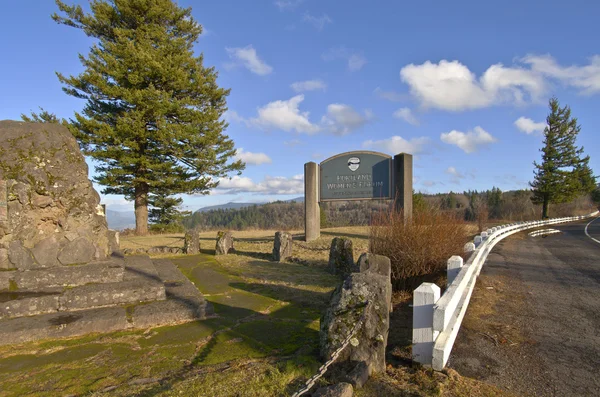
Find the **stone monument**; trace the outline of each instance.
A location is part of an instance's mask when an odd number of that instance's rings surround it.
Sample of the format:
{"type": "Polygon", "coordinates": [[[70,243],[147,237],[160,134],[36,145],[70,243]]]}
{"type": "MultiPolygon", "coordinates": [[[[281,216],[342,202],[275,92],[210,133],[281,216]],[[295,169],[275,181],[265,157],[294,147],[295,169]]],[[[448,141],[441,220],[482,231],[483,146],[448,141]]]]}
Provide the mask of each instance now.
{"type": "Polygon", "coordinates": [[[0,303],[0,344],[18,343],[43,338],[66,337],[93,332],[102,332],[133,328],[142,328],[204,318],[207,310],[206,301],[189,280],[168,260],[153,261],[147,256],[123,257],[119,249],[117,235],[108,229],[99,196],[88,179],[88,167],[75,139],[65,127],[59,124],[0,121],[0,303]]]}

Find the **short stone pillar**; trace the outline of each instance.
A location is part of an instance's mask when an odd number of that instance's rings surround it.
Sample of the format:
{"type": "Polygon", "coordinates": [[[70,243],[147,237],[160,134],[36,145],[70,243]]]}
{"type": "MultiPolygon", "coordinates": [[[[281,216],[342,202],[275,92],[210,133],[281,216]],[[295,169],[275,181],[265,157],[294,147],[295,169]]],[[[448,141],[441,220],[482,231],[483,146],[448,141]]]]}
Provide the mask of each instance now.
{"type": "Polygon", "coordinates": [[[402,210],[404,219],[406,221],[412,218],[413,208],[413,158],[411,154],[405,153],[401,153],[394,156],[393,164],[394,170],[394,182],[393,186],[396,191],[392,192],[395,202],[397,211],[402,210]]]}
{"type": "Polygon", "coordinates": [[[448,259],[447,264],[447,285],[449,286],[454,280],[459,273],[463,265],[463,258],[455,255],[448,259]]]}
{"type": "MultiPolygon", "coordinates": [[[[354,267],[354,272],[364,273],[365,272],[372,272],[383,276],[390,280],[390,287],[386,294],[387,300],[391,302],[392,295],[391,280],[391,262],[389,258],[385,256],[369,253],[362,253],[354,267]]],[[[390,314],[393,310],[393,305],[389,304],[390,314]]]]}
{"type": "Polygon", "coordinates": [[[186,231],[184,239],[184,246],[183,251],[185,254],[192,255],[199,254],[200,250],[199,231],[195,229],[190,230],[186,231]]]}
{"type": "Polygon", "coordinates": [[[435,340],[439,333],[433,329],[433,307],[440,297],[440,288],[436,285],[432,283],[423,283],[414,291],[413,300],[413,318],[412,353],[413,361],[417,362],[427,367],[431,367],[433,358],[432,354],[435,340]]]}
{"type": "Polygon", "coordinates": [[[476,249],[476,245],[472,242],[471,242],[464,244],[464,251],[465,253],[469,253],[475,250],[476,249]]]}
{"type": "Polygon", "coordinates": [[[110,229],[108,231],[108,236],[110,252],[113,253],[120,253],[120,235],[119,231],[118,231],[110,229]]]}
{"type": "Polygon", "coordinates": [[[478,245],[481,245],[482,241],[483,241],[481,236],[475,236],[474,241],[474,245],[476,248],[480,246],[478,245]]]}
{"type": "Polygon", "coordinates": [[[480,237],[481,235],[482,242],[487,240],[488,236],[488,233],[486,232],[481,232],[480,237]]]}
{"type": "Polygon", "coordinates": [[[234,242],[232,234],[230,231],[218,231],[215,251],[215,255],[225,255],[230,253],[234,251],[234,242]]]}
{"type": "Polygon", "coordinates": [[[288,258],[292,256],[292,247],[293,243],[292,234],[285,232],[279,231],[275,233],[273,253],[273,261],[279,262],[288,258]]]}
{"type": "Polygon", "coordinates": [[[331,273],[336,275],[340,275],[344,278],[353,272],[354,265],[352,241],[348,238],[344,237],[335,237],[332,241],[330,251],[328,266],[331,273]]]}
{"type": "Polygon", "coordinates": [[[305,230],[305,241],[309,242],[318,239],[320,236],[320,209],[318,200],[319,182],[318,172],[319,166],[313,162],[305,163],[304,170],[304,178],[305,230]]]}

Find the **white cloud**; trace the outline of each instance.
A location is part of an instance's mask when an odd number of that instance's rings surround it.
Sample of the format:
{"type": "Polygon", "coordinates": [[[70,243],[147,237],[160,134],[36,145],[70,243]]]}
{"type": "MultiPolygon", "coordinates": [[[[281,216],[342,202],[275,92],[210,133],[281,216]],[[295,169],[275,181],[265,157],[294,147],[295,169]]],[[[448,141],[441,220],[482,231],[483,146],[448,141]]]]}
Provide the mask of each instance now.
{"type": "Polygon", "coordinates": [[[390,101],[395,102],[399,102],[403,101],[407,99],[407,95],[398,93],[394,91],[386,91],[382,90],[379,86],[374,91],[375,94],[380,98],[390,101]]]}
{"type": "Polygon", "coordinates": [[[522,104],[528,101],[539,101],[543,96],[546,90],[546,83],[541,75],[533,71],[518,67],[505,67],[501,64],[496,64],[489,67],[479,79],[464,65],[457,61],[442,60],[437,64],[427,61],[421,65],[410,64],[402,68],[400,72],[401,80],[409,85],[411,94],[419,100],[422,106],[454,111],[482,108],[501,103],[511,103],[522,104]]]}
{"type": "Polygon", "coordinates": [[[360,53],[350,49],[343,47],[333,48],[322,54],[322,59],[325,61],[331,61],[339,59],[343,59],[347,61],[348,65],[348,69],[351,71],[357,71],[361,69],[367,62],[366,58],[360,53]]]}
{"type": "Polygon", "coordinates": [[[301,141],[297,139],[292,139],[294,140],[286,141],[285,140],[284,145],[292,147],[302,144],[302,142],[301,141]]]}
{"type": "Polygon", "coordinates": [[[416,125],[415,126],[419,125],[419,122],[413,114],[411,110],[411,109],[404,107],[397,110],[392,114],[396,118],[401,119],[412,125],[416,125]]]}
{"type": "Polygon", "coordinates": [[[366,110],[364,115],[362,115],[348,105],[335,103],[328,106],[326,115],[322,117],[321,122],[328,130],[337,135],[345,135],[361,127],[369,121],[373,116],[371,111],[366,110]]]}
{"type": "Polygon", "coordinates": [[[314,16],[307,12],[306,12],[303,17],[303,21],[307,23],[312,24],[317,30],[322,31],[324,28],[326,24],[330,24],[334,22],[333,21],[327,14],[323,14],[322,16],[318,17],[314,16]]]}
{"type": "Polygon", "coordinates": [[[294,131],[301,133],[314,134],[320,130],[319,126],[311,123],[309,120],[309,112],[300,112],[299,105],[304,99],[304,95],[299,94],[286,101],[282,100],[271,102],[264,106],[258,109],[258,117],[251,120],[251,123],[265,129],[279,129],[287,132],[294,131]]]}
{"type": "Polygon", "coordinates": [[[521,117],[515,121],[514,124],[518,129],[527,134],[542,133],[547,125],[545,122],[534,122],[531,118],[521,117]]]}
{"type": "Polygon", "coordinates": [[[224,117],[226,121],[231,122],[242,123],[246,123],[247,121],[235,111],[233,110],[228,110],[224,113],[223,117],[224,117]]]}
{"type": "Polygon", "coordinates": [[[273,177],[267,175],[262,182],[256,183],[250,178],[246,177],[235,176],[231,178],[224,178],[219,181],[219,185],[215,190],[215,194],[229,194],[250,193],[270,195],[303,194],[304,188],[303,175],[301,174],[289,178],[280,176],[273,177]]]}
{"type": "Polygon", "coordinates": [[[407,140],[399,136],[392,136],[391,138],[377,141],[369,140],[362,143],[363,148],[369,148],[392,154],[407,153],[414,155],[420,154],[426,152],[426,147],[430,142],[429,138],[423,137],[414,138],[407,140]]]}
{"type": "Polygon", "coordinates": [[[476,151],[478,147],[487,145],[498,141],[496,138],[479,126],[476,126],[473,131],[469,131],[466,133],[454,130],[448,133],[442,133],[440,137],[443,142],[449,144],[456,145],[466,153],[472,153],[476,151]]]}
{"type": "Polygon", "coordinates": [[[424,181],[423,180],[422,184],[427,187],[432,187],[440,183],[438,182],[428,180],[424,181]]]}
{"type": "Polygon", "coordinates": [[[273,68],[264,62],[258,55],[252,44],[242,48],[225,48],[230,58],[234,61],[234,65],[240,64],[242,65],[253,73],[263,76],[270,74],[273,70],[273,68]]]}
{"type": "Polygon", "coordinates": [[[450,175],[456,178],[461,179],[465,178],[465,176],[461,173],[454,167],[450,166],[452,167],[448,167],[445,172],[450,175]]]}
{"type": "Polygon", "coordinates": [[[256,153],[244,151],[242,147],[237,150],[235,158],[242,161],[247,164],[252,165],[270,164],[272,162],[271,158],[267,155],[263,153],[256,153]]]}
{"type": "Polygon", "coordinates": [[[291,84],[291,88],[296,92],[312,91],[317,90],[321,90],[325,91],[327,87],[326,83],[321,80],[305,80],[307,81],[295,82],[291,84]]]}
{"type": "Polygon", "coordinates": [[[589,64],[585,66],[576,66],[574,65],[565,67],[558,64],[552,56],[548,55],[529,55],[520,60],[524,63],[530,66],[533,71],[541,74],[550,78],[556,79],[568,85],[580,89],[582,94],[594,94],[600,92],[600,55],[592,56],[589,64]]]}
{"type": "Polygon", "coordinates": [[[295,9],[297,6],[301,4],[304,0],[277,0],[273,3],[281,10],[279,11],[291,10],[295,9]]]}

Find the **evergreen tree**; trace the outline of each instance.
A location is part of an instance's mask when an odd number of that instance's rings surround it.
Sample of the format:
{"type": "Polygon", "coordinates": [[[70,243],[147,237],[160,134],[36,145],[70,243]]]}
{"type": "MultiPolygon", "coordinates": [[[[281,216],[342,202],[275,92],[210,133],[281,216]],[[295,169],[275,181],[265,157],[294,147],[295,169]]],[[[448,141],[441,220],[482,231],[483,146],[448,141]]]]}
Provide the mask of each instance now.
{"type": "Polygon", "coordinates": [[[179,223],[185,216],[191,215],[191,211],[184,211],[178,210],[184,199],[174,197],[170,197],[163,194],[158,194],[156,195],[151,195],[149,199],[149,203],[152,207],[149,212],[149,219],[151,223],[167,226],[179,223]]]}
{"type": "Polygon", "coordinates": [[[51,123],[65,123],[65,120],[60,121],[56,115],[47,111],[40,107],[40,113],[31,112],[31,117],[21,113],[21,119],[25,122],[51,123]]]}
{"type": "Polygon", "coordinates": [[[591,192],[595,187],[595,179],[589,166],[589,156],[583,157],[583,148],[576,148],[576,138],[581,128],[577,123],[577,119],[571,117],[571,109],[567,106],[561,108],[557,98],[552,98],[549,103],[550,113],[546,119],[547,125],[544,131],[544,147],[539,150],[543,153],[541,165],[534,161],[534,181],[529,183],[533,192],[532,201],[536,204],[542,204],[542,218],[548,217],[550,203],[561,203],[570,201],[579,195],[591,192]]]}
{"type": "Polygon", "coordinates": [[[51,15],[56,22],[82,30],[85,34],[97,40],[87,57],[79,56],[85,70],[80,75],[67,77],[57,72],[65,93],[87,101],[83,110],[70,120],[69,127],[85,154],[100,162],[95,180],[106,187],[102,193],[124,195],[135,202],[136,231],[139,235],[147,233],[149,194],[171,195],[179,193],[205,194],[218,185],[218,179],[234,171],[240,173],[245,165],[240,161],[230,161],[235,154],[234,143],[223,131],[228,125],[221,117],[226,110],[226,98],[230,91],[217,86],[217,71],[203,66],[203,56],[194,57],[193,46],[203,29],[191,16],[191,8],[182,9],[171,0],[95,0],[90,3],[91,14],[85,14],[81,6],[70,6],[55,0],[62,15],[51,15]]]}

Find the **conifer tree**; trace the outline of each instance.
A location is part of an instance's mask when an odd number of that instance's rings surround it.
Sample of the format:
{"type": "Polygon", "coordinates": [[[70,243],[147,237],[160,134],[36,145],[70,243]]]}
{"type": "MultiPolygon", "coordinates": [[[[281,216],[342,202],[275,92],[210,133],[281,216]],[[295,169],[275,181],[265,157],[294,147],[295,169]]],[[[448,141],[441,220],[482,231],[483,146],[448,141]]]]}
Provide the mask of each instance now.
{"type": "Polygon", "coordinates": [[[550,203],[562,203],[570,201],[580,195],[592,192],[595,187],[595,179],[589,166],[589,156],[583,157],[583,147],[579,148],[576,145],[576,138],[581,129],[577,123],[577,119],[571,117],[571,111],[569,105],[561,108],[557,98],[552,98],[549,102],[550,114],[546,117],[547,125],[544,131],[544,147],[539,150],[543,153],[541,165],[534,161],[534,181],[529,183],[533,192],[532,201],[536,204],[542,204],[542,218],[548,218],[550,203]]]}
{"type": "Polygon", "coordinates": [[[31,117],[21,113],[21,119],[25,122],[50,123],[66,123],[65,120],[60,121],[56,115],[47,111],[40,107],[40,113],[31,112],[31,117]]]}
{"type": "Polygon", "coordinates": [[[164,226],[168,226],[180,223],[184,217],[191,215],[191,211],[182,211],[178,209],[184,201],[180,198],[160,194],[151,195],[148,201],[151,207],[152,207],[149,212],[149,218],[150,222],[164,226]]]}
{"type": "Polygon", "coordinates": [[[80,29],[88,36],[97,40],[87,56],[79,55],[85,70],[77,76],[57,75],[67,94],[86,100],[84,110],[69,121],[69,128],[78,141],[84,153],[98,161],[96,181],[105,187],[103,193],[124,195],[135,203],[136,229],[137,234],[147,234],[149,194],[171,195],[181,193],[205,194],[218,185],[217,179],[235,171],[240,173],[245,165],[240,161],[231,161],[236,152],[232,140],[223,133],[228,124],[221,118],[226,109],[226,97],[230,91],[217,86],[217,73],[214,68],[203,66],[203,55],[194,56],[193,47],[203,29],[194,19],[189,8],[180,8],[171,0],[94,0],[90,2],[91,14],[86,14],[80,6],[71,6],[56,0],[61,15],[55,14],[51,17],[58,23],[80,29]]]}

